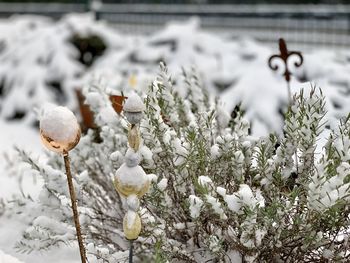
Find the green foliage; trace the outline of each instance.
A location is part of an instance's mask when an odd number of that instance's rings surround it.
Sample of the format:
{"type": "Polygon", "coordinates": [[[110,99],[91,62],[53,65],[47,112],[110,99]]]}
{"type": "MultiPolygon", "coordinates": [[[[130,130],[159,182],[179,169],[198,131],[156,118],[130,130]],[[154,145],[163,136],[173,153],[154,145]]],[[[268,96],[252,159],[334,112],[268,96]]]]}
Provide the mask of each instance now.
{"type": "MultiPolygon", "coordinates": [[[[266,137],[256,138],[249,135],[249,123],[239,111],[231,119],[218,103],[206,94],[195,71],[184,71],[183,91],[175,89],[165,66],[161,63],[161,71],[157,79],[151,84],[145,97],[146,111],[141,126],[143,145],[140,150],[142,158],[142,165],[148,173],[157,175],[148,194],[143,198],[140,212],[143,224],[141,236],[135,243],[136,258],[143,262],[236,262],[240,260],[248,262],[347,262],[350,256],[348,250],[349,225],[350,126],[350,116],[341,121],[338,131],[325,131],[325,107],[322,93],[314,88],[307,97],[302,91],[294,97],[293,104],[285,115],[284,135],[272,134],[266,137]],[[322,153],[318,149],[319,139],[325,136],[329,138],[322,153]]],[[[108,99],[108,90],[97,83],[85,89],[86,99],[99,98],[99,102],[92,105],[102,142],[95,143],[92,130],[83,137],[79,146],[72,154],[72,165],[77,175],[75,179],[79,192],[79,206],[84,218],[83,229],[86,234],[85,242],[109,248],[109,262],[114,262],[118,256],[114,251],[123,251],[126,246],[120,229],[123,212],[122,201],[113,188],[110,177],[122,163],[127,146],[126,133],[127,123],[114,112],[108,99]],[[87,173],[88,179],[83,179],[87,173]]],[[[74,225],[67,213],[61,217],[51,211],[68,207],[62,202],[53,206],[46,200],[51,200],[53,194],[63,200],[68,196],[45,171],[59,173],[61,167],[53,157],[49,164],[31,165],[29,169],[43,172],[47,196],[41,201],[48,205],[37,205],[37,214],[33,213],[34,221],[42,213],[59,223],[74,225]]],[[[38,242],[29,242],[26,233],[21,245],[39,248],[38,242]]],[[[52,237],[59,230],[47,229],[48,236],[52,237]]],[[[97,263],[100,257],[90,254],[97,263]]],[[[39,234],[31,228],[29,234],[39,234]]],[[[46,242],[45,248],[55,243],[46,242]]],[[[28,163],[28,159],[22,156],[23,161],[28,163]]]]}

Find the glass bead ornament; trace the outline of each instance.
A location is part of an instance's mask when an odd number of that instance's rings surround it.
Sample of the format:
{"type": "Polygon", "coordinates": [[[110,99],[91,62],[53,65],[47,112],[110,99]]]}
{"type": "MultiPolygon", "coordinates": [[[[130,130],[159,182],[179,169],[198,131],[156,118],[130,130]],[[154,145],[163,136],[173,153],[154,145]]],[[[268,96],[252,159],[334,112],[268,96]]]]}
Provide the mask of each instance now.
{"type": "Polygon", "coordinates": [[[147,193],[148,189],[149,189],[150,183],[147,176],[142,167],[138,165],[133,167],[129,167],[124,163],[116,172],[114,178],[114,184],[115,188],[119,194],[125,197],[132,195],[136,195],[140,198],[147,193]]]}
{"type": "Polygon", "coordinates": [[[123,108],[123,112],[125,116],[130,124],[139,124],[143,116],[143,111],[145,110],[145,106],[140,96],[135,93],[132,93],[128,98],[125,103],[123,108]]]}
{"type": "Polygon", "coordinates": [[[138,237],[141,231],[141,221],[140,216],[136,212],[129,210],[125,215],[123,221],[123,229],[126,239],[131,240],[136,240],[138,237]]]}
{"type": "Polygon", "coordinates": [[[137,211],[140,209],[140,198],[147,193],[150,185],[150,181],[147,175],[143,169],[139,164],[141,160],[141,156],[139,150],[141,142],[141,136],[139,126],[145,109],[145,105],[141,99],[134,91],[128,98],[123,107],[123,113],[129,122],[128,137],[128,145],[129,147],[126,153],[124,162],[115,173],[113,182],[116,190],[124,201],[125,207],[127,210],[123,222],[123,229],[126,239],[130,240],[129,262],[132,262],[133,241],[137,239],[141,231],[141,219],[137,211]]]}
{"type": "Polygon", "coordinates": [[[136,151],[139,149],[140,145],[140,132],[138,126],[134,125],[132,125],[129,127],[128,136],[128,142],[130,147],[136,151]]]}

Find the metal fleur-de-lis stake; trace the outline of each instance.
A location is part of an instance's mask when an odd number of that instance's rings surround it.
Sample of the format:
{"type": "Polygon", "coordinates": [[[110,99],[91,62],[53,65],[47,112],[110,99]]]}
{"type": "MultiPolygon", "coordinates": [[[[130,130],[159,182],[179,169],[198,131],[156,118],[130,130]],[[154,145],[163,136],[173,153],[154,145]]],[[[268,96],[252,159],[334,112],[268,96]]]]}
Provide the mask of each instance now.
{"type": "Polygon", "coordinates": [[[300,60],[293,63],[296,68],[301,66],[303,62],[303,57],[301,53],[302,52],[292,51],[288,51],[286,43],[284,39],[280,37],[279,42],[279,44],[280,54],[275,54],[270,57],[268,61],[269,66],[273,71],[277,71],[279,69],[279,65],[272,62],[276,59],[280,59],[284,62],[285,70],[283,74],[287,84],[288,94],[289,105],[293,104],[292,103],[292,98],[290,84],[291,75],[292,75],[288,67],[288,60],[291,56],[296,55],[299,59],[300,60]]]}

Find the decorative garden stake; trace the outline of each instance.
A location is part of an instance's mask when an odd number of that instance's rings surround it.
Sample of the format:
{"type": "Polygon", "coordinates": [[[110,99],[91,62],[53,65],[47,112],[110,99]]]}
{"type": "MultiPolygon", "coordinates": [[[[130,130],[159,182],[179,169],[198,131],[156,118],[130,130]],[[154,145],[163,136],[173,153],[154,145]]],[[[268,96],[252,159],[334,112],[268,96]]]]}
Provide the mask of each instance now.
{"type": "Polygon", "coordinates": [[[289,105],[293,104],[292,103],[292,98],[290,84],[291,73],[288,67],[288,58],[294,55],[298,56],[299,57],[299,61],[295,62],[294,65],[295,67],[299,67],[302,65],[303,61],[303,57],[301,53],[302,52],[292,51],[288,51],[286,43],[284,39],[280,37],[279,42],[279,44],[280,54],[275,54],[270,57],[268,61],[268,65],[272,70],[277,71],[279,67],[277,64],[273,65],[273,61],[276,57],[280,59],[284,62],[285,70],[283,74],[285,78],[287,84],[288,94],[289,105]]]}
{"type": "MultiPolygon", "coordinates": [[[[301,53],[302,52],[292,51],[288,51],[287,46],[284,39],[280,37],[279,42],[280,55],[276,54],[270,57],[268,62],[269,66],[272,70],[277,71],[279,67],[277,64],[273,65],[272,61],[276,58],[280,58],[284,62],[285,70],[283,74],[287,83],[288,95],[289,106],[293,105],[292,104],[292,98],[290,85],[291,73],[288,67],[288,58],[294,55],[298,56],[299,57],[299,61],[295,62],[294,65],[295,67],[299,67],[302,65],[303,61],[303,57],[301,53]]],[[[298,176],[298,156],[296,151],[295,150],[294,157],[297,171],[296,172],[298,176]]]]}
{"type": "Polygon", "coordinates": [[[81,132],[80,127],[73,113],[65,107],[58,106],[47,111],[40,121],[40,133],[43,144],[50,150],[63,155],[65,166],[69,190],[72,205],[73,215],[80,252],[81,260],[82,263],[86,263],[86,254],[83,242],[77,207],[77,202],[73,182],[70,168],[70,164],[68,152],[76,146],[80,140],[81,132]]]}
{"type": "Polygon", "coordinates": [[[145,110],[145,106],[140,97],[135,93],[127,98],[123,108],[123,112],[129,123],[128,138],[129,148],[126,153],[125,157],[125,161],[116,172],[114,178],[114,184],[117,191],[125,201],[127,212],[124,217],[123,224],[123,229],[125,237],[130,241],[129,262],[132,262],[133,252],[133,241],[137,239],[141,231],[141,220],[138,212],[140,204],[139,198],[141,198],[148,190],[150,183],[146,174],[139,164],[141,160],[139,150],[141,138],[139,128],[140,122],[143,116],[143,111],[145,110]]]}

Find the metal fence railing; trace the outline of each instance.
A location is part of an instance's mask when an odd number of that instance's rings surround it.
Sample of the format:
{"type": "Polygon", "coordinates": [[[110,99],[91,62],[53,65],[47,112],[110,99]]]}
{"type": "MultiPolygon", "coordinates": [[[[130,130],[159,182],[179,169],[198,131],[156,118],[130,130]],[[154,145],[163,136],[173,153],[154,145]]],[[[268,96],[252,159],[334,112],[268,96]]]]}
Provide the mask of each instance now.
{"type": "MultiPolygon", "coordinates": [[[[126,33],[151,33],[163,26],[166,22],[174,20],[185,20],[192,16],[200,17],[202,27],[207,30],[233,37],[248,36],[264,42],[275,42],[277,38],[284,37],[290,44],[301,45],[332,47],[337,48],[341,47],[350,48],[350,5],[203,5],[129,4],[104,4],[96,10],[96,16],[112,23],[118,29],[126,33]]],[[[68,12],[85,12],[90,9],[85,4],[22,4],[0,3],[0,17],[8,16],[15,13],[20,14],[39,14],[58,18],[68,12]]]]}

